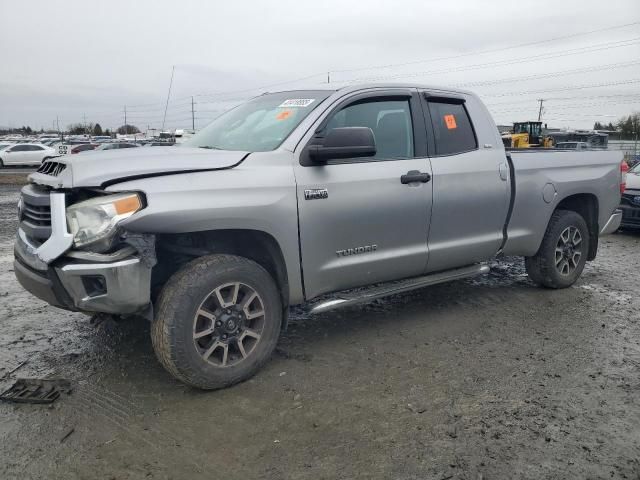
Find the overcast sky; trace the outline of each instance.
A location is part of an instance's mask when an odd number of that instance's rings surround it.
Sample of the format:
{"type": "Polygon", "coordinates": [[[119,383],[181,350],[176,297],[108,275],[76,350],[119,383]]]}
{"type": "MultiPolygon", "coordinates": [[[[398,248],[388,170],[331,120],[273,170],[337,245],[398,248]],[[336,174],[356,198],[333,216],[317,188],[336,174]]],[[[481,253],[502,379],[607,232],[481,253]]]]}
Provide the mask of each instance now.
{"type": "Polygon", "coordinates": [[[260,91],[322,86],[336,88],[355,82],[406,81],[438,85],[462,85],[481,94],[499,124],[538,118],[538,98],[546,98],[543,120],[551,126],[591,127],[595,121],[608,122],[640,108],[640,22],[640,11],[640,0],[576,0],[521,2],[483,2],[471,0],[356,1],[340,0],[245,1],[149,0],[126,1],[48,0],[14,1],[0,0],[0,126],[22,126],[50,128],[58,115],[61,127],[84,120],[115,128],[123,123],[123,108],[127,105],[129,123],[160,128],[173,64],[175,73],[166,127],[191,127],[191,95],[195,102],[196,127],[200,127],[230,105],[260,91]],[[543,42],[523,47],[508,48],[535,42],[543,42]]]}

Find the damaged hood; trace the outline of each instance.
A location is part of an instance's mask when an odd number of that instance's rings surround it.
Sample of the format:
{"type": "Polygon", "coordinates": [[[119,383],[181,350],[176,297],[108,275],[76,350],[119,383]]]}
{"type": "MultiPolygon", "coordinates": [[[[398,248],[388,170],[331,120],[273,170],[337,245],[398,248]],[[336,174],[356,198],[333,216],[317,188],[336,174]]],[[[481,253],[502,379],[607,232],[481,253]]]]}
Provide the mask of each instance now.
{"type": "Polygon", "coordinates": [[[136,178],[210,170],[231,168],[242,162],[250,152],[214,150],[192,147],[173,147],[143,147],[101,151],[58,157],[43,163],[36,173],[29,175],[29,181],[57,188],[100,187],[120,182],[132,177],[136,178]]]}

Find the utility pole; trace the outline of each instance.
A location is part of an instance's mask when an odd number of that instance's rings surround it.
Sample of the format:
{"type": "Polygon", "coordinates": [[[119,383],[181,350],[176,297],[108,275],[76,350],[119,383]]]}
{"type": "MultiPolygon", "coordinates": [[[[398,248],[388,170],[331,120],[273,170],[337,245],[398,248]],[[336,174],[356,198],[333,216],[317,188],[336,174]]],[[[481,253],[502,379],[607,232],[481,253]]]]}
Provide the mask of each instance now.
{"type": "Polygon", "coordinates": [[[542,117],[543,107],[543,105],[544,99],[539,99],[537,100],[540,104],[539,109],[538,122],[540,122],[542,117]]]}
{"type": "Polygon", "coordinates": [[[85,134],[89,133],[88,132],[88,127],[86,119],[86,114],[83,113],[83,119],[85,134]]]}
{"type": "Polygon", "coordinates": [[[192,121],[192,133],[195,133],[195,125],[194,106],[194,98],[192,95],[191,99],[192,121]]]}
{"type": "Polygon", "coordinates": [[[60,135],[61,139],[61,141],[64,141],[64,137],[62,133],[61,135],[59,124],[59,116],[56,116],[56,122],[58,134],[60,135]]]}
{"type": "Polygon", "coordinates": [[[170,97],[171,89],[173,81],[174,76],[175,66],[172,66],[172,71],[170,83],[166,102],[164,115],[163,117],[162,130],[164,131],[165,124],[168,105],[170,97]]]}
{"type": "Polygon", "coordinates": [[[328,71],[327,74],[327,84],[331,83],[330,82],[330,71],[328,71]]]}
{"type": "MultiPolygon", "coordinates": [[[[127,132],[127,112],[126,105],[124,105],[124,127],[125,135],[127,132]]],[[[116,132],[117,134],[117,129],[116,132]]]]}

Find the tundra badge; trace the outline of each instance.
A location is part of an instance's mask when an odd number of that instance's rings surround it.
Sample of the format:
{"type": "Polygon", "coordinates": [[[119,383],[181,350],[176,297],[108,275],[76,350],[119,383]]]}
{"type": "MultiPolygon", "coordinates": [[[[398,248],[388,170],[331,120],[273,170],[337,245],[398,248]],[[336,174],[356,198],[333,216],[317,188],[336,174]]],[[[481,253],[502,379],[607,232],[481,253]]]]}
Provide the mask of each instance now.
{"type": "Polygon", "coordinates": [[[374,252],[377,250],[378,246],[374,244],[375,245],[369,245],[352,248],[341,250],[337,250],[336,253],[339,256],[347,256],[365,253],[374,252]]]}
{"type": "Polygon", "coordinates": [[[324,199],[328,198],[328,191],[325,187],[321,189],[306,189],[304,190],[304,194],[305,200],[324,199]]]}

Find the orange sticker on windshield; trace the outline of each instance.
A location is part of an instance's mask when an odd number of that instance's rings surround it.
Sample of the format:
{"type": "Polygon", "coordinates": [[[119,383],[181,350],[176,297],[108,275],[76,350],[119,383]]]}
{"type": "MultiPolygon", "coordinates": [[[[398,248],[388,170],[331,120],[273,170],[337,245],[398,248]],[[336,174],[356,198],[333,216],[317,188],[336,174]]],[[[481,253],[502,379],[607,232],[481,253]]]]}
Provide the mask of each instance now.
{"type": "Polygon", "coordinates": [[[277,120],[284,120],[291,116],[292,112],[291,110],[286,110],[279,112],[276,117],[277,120]]]}
{"type": "Polygon", "coordinates": [[[456,129],[457,127],[455,116],[451,114],[444,115],[444,117],[447,128],[448,129],[456,129]]]}

